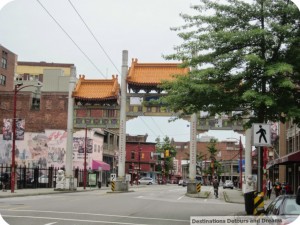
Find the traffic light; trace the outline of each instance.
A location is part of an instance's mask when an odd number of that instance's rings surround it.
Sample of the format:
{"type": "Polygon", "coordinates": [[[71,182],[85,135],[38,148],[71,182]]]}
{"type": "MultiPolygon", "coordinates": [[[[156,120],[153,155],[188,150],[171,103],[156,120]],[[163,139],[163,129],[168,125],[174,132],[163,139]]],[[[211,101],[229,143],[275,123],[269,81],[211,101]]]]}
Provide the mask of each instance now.
{"type": "Polygon", "coordinates": [[[165,156],[168,157],[169,157],[169,150],[165,150],[165,156]]]}

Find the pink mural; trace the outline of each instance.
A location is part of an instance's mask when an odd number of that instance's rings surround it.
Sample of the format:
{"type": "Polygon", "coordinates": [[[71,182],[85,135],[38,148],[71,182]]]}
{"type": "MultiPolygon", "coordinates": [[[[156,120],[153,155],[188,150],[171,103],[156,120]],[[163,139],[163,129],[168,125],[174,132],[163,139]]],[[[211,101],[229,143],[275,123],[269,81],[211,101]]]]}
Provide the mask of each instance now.
{"type": "MultiPolygon", "coordinates": [[[[52,166],[61,168],[65,166],[66,156],[67,136],[67,132],[63,130],[46,130],[45,133],[25,133],[24,140],[16,140],[16,159],[16,165],[37,166],[44,168],[52,166]]],[[[83,168],[84,162],[84,137],[82,137],[82,131],[74,137],[73,146],[73,167],[83,168]]],[[[91,167],[92,159],[98,160],[102,160],[102,146],[101,146],[103,142],[99,140],[94,140],[90,138],[87,138],[88,141],[87,146],[87,168],[91,167]]],[[[12,140],[3,140],[0,134],[0,164],[11,164],[11,158],[12,140]]]]}

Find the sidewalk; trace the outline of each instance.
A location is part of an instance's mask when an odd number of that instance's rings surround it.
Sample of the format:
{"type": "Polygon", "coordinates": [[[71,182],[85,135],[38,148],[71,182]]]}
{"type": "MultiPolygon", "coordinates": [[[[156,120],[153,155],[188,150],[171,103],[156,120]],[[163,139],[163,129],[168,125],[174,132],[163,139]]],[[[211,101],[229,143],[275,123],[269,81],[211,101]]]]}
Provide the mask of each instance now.
{"type": "MultiPolygon", "coordinates": [[[[232,203],[241,204],[242,209],[244,209],[245,210],[236,213],[236,215],[241,216],[245,216],[247,215],[245,207],[245,202],[243,193],[241,189],[233,189],[235,190],[225,191],[225,190],[223,191],[224,199],[227,202],[232,203]],[[243,207],[242,205],[243,203],[243,207]]],[[[271,199],[265,199],[264,202],[264,208],[266,209],[271,202],[275,199],[275,195],[273,193],[271,196],[271,199]]]]}
{"type": "Polygon", "coordinates": [[[223,193],[225,201],[230,203],[245,204],[244,197],[243,193],[241,189],[235,189],[228,191],[224,190],[223,193]]]}
{"type": "MultiPolygon", "coordinates": [[[[244,197],[243,193],[241,189],[232,189],[234,190],[226,191],[224,189],[223,193],[225,201],[230,203],[245,204],[244,197]]],[[[275,199],[275,196],[272,192],[271,199],[265,199],[264,202],[265,206],[266,206],[272,201],[275,199]]]]}
{"type": "Polygon", "coordinates": [[[56,190],[53,188],[38,188],[34,189],[30,188],[26,189],[15,189],[13,194],[12,192],[11,194],[11,190],[6,190],[4,193],[1,189],[0,192],[0,198],[8,198],[14,197],[31,196],[40,195],[57,194],[75,192],[83,192],[99,190],[103,190],[107,191],[111,190],[110,187],[101,187],[100,189],[97,187],[86,187],[86,189],[85,189],[82,187],[78,187],[76,191],[62,190],[56,190]]]}
{"type": "MultiPolygon", "coordinates": [[[[87,186],[85,190],[83,187],[77,187],[76,191],[66,190],[59,190],[52,188],[35,188],[19,189],[15,189],[13,194],[12,192],[11,194],[11,190],[6,190],[4,193],[1,189],[0,192],[0,198],[23,197],[21,196],[33,196],[40,195],[57,194],[67,193],[78,192],[98,191],[112,192],[111,191],[111,186],[105,187],[107,186],[102,186],[101,188],[95,187],[91,187],[87,186]]],[[[129,189],[133,189],[145,187],[145,185],[136,185],[132,186],[129,186],[129,189]]]]}

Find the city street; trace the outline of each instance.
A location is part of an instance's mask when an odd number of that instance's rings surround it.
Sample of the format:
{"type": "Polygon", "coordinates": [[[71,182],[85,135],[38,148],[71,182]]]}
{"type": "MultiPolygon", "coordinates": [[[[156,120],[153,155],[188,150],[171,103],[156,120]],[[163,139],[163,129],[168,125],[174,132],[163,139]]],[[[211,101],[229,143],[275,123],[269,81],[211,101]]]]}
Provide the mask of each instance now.
{"type": "MultiPolygon", "coordinates": [[[[109,193],[109,189],[103,189],[86,192],[82,192],[29,196],[0,199],[1,203],[1,207],[0,211],[1,215],[8,224],[13,225],[29,224],[34,225],[48,225],[52,224],[61,225],[72,225],[76,224],[80,225],[91,224],[149,224],[162,225],[171,224],[173,225],[190,224],[190,216],[228,216],[244,210],[242,204],[229,203],[225,202],[223,195],[223,189],[220,187],[220,198],[216,199],[211,195],[207,198],[193,198],[185,196],[186,188],[176,185],[152,185],[148,186],[144,186],[134,187],[130,187],[130,192],[126,193],[109,193]]],[[[211,191],[212,187],[203,186],[201,191],[211,191]]]]}

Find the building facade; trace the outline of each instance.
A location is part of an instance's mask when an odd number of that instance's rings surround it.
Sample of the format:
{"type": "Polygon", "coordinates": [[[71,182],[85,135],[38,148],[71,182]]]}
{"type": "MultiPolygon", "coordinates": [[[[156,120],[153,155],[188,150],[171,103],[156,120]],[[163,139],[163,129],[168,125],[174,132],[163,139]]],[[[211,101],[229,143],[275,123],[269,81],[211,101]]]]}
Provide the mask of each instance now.
{"type": "MultiPolygon", "coordinates": [[[[215,159],[221,164],[221,173],[219,178],[223,181],[227,180],[231,180],[238,184],[240,175],[239,170],[240,149],[239,144],[236,140],[227,140],[225,141],[217,142],[215,146],[217,150],[215,159]]],[[[205,173],[211,165],[211,160],[209,150],[208,152],[209,140],[214,137],[206,138],[197,140],[197,149],[196,156],[197,158],[196,175],[203,176],[204,183],[208,184],[211,180],[210,174],[205,173]]],[[[187,179],[189,174],[188,169],[189,156],[190,148],[189,150],[190,142],[175,142],[175,147],[177,151],[176,158],[176,162],[178,163],[177,168],[181,167],[181,172],[178,168],[177,170],[183,179],[187,179]]],[[[244,158],[244,155],[241,157],[244,158]]]]}
{"type": "Polygon", "coordinates": [[[14,80],[17,62],[17,55],[12,52],[0,44],[1,63],[0,68],[0,91],[12,91],[14,88],[14,80]]]}
{"type": "Polygon", "coordinates": [[[155,167],[158,162],[157,157],[152,153],[156,153],[155,143],[150,142],[146,142],[147,135],[143,135],[133,136],[127,135],[126,140],[126,156],[125,169],[125,173],[131,175],[131,180],[134,184],[140,177],[150,177],[154,179],[155,182],[157,178],[155,167]]]}

